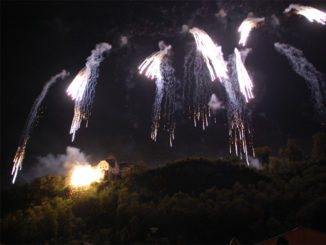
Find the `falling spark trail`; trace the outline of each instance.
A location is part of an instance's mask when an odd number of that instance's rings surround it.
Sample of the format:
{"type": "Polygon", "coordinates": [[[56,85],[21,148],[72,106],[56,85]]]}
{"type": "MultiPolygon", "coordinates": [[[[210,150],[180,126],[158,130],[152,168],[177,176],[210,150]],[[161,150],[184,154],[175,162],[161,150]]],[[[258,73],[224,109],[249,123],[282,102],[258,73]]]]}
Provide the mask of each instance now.
{"type": "Polygon", "coordinates": [[[143,61],[138,68],[140,74],[144,74],[147,78],[151,79],[155,79],[156,88],[156,92],[155,99],[153,106],[153,112],[151,137],[153,141],[156,141],[159,127],[160,127],[160,121],[163,119],[164,129],[168,131],[170,135],[169,141],[170,143],[170,147],[172,147],[172,143],[174,139],[175,127],[174,117],[175,105],[175,90],[176,82],[174,74],[174,70],[169,63],[168,59],[164,58],[170,53],[168,52],[172,49],[171,45],[166,46],[162,40],[159,44],[161,50],[152,54],[143,61]],[[163,99],[165,102],[162,108],[162,103],[163,99]]]}
{"type": "Polygon", "coordinates": [[[246,18],[241,24],[238,29],[238,33],[239,31],[241,35],[239,42],[239,45],[245,46],[250,33],[253,28],[257,27],[258,24],[265,21],[265,18],[263,17],[259,18],[255,18],[249,17],[250,18],[246,18]]]}
{"type": "Polygon", "coordinates": [[[39,108],[49,89],[58,79],[63,79],[70,74],[65,71],[64,69],[63,71],[54,76],[45,84],[41,93],[35,100],[27,119],[21,138],[20,143],[17,149],[13,162],[14,163],[11,174],[13,177],[12,183],[14,184],[17,176],[18,170],[21,170],[27,144],[33,129],[35,125],[35,120],[37,116],[39,108]]]}
{"type": "Polygon", "coordinates": [[[316,22],[321,24],[324,25],[326,24],[326,13],[319,10],[315,8],[307,6],[303,6],[298,4],[290,4],[288,8],[285,9],[283,13],[288,13],[294,10],[294,13],[301,15],[305,17],[311,22],[317,21],[316,22]]]}
{"type": "Polygon", "coordinates": [[[206,66],[205,62],[200,54],[194,48],[185,56],[184,72],[183,95],[183,102],[185,107],[188,108],[189,117],[192,118],[195,128],[200,121],[204,131],[208,123],[207,116],[211,115],[210,113],[210,109],[207,103],[210,101],[210,97],[213,92],[213,85],[215,84],[210,82],[210,76],[206,66]]]}
{"type": "Polygon", "coordinates": [[[303,77],[311,91],[311,93],[314,98],[316,104],[315,104],[317,111],[321,114],[323,114],[325,109],[324,98],[325,100],[326,91],[323,89],[325,85],[325,78],[323,74],[317,71],[317,70],[303,55],[302,51],[291,46],[287,44],[283,44],[278,42],[273,44],[276,50],[283,55],[285,55],[289,61],[292,68],[297,74],[303,77]]]}
{"type": "Polygon", "coordinates": [[[243,95],[244,96],[247,103],[249,102],[249,100],[254,98],[254,96],[252,92],[253,86],[252,82],[244,65],[242,62],[241,55],[237,48],[235,48],[234,53],[235,53],[236,65],[237,74],[240,90],[243,95]]]}
{"type": "MultiPolygon", "coordinates": [[[[254,151],[252,143],[252,132],[249,125],[250,119],[250,113],[248,113],[248,109],[243,99],[239,96],[241,92],[240,89],[240,84],[238,80],[238,75],[237,66],[236,55],[235,53],[229,56],[229,62],[230,78],[227,82],[223,83],[228,96],[227,106],[227,110],[229,129],[229,147],[230,155],[232,152],[232,145],[235,153],[241,159],[244,157],[248,166],[250,164],[249,159],[249,153],[248,148],[250,147],[254,156],[254,151]],[[249,141],[247,141],[247,136],[249,136],[249,141]]],[[[245,49],[239,52],[238,53],[238,57],[244,62],[251,49],[245,49]]]]}
{"type": "Polygon", "coordinates": [[[194,36],[197,47],[197,49],[201,52],[203,57],[205,61],[211,77],[212,82],[213,81],[217,78],[219,78],[222,83],[223,79],[227,79],[228,77],[227,72],[227,65],[225,61],[224,60],[221,46],[219,46],[213,42],[213,41],[207,33],[202,30],[198,28],[194,27],[189,30],[190,33],[194,36]]]}
{"type": "Polygon", "coordinates": [[[103,54],[111,49],[113,47],[107,43],[101,43],[96,45],[96,47],[88,58],[85,66],[77,75],[66,90],[67,94],[75,101],[74,111],[74,115],[71,126],[70,133],[72,136],[72,141],[74,141],[76,131],[80,128],[82,120],[86,120],[86,127],[87,127],[93,101],[95,94],[95,89],[97,82],[98,74],[98,70],[100,63],[104,60],[103,54]]]}

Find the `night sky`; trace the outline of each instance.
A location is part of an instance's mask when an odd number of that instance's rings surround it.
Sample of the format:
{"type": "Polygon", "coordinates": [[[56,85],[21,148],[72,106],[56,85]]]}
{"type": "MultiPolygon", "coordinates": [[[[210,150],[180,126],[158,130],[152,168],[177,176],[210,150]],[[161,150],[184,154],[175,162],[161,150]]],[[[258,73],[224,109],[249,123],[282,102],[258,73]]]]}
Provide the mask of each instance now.
{"type": "MultiPolygon", "coordinates": [[[[217,113],[217,124],[211,124],[204,132],[200,127],[194,128],[192,122],[183,114],[181,99],[177,99],[177,113],[176,136],[173,149],[169,147],[168,134],[160,129],[157,143],[150,139],[152,109],[155,93],[155,82],[137,74],[137,67],[147,56],[158,50],[158,43],[161,39],[173,47],[173,64],[179,84],[183,82],[183,70],[184,58],[194,41],[191,35],[181,33],[182,25],[204,29],[222,47],[225,59],[232,53],[239,39],[237,28],[250,12],[267,18],[265,25],[253,31],[247,43],[248,47],[253,49],[246,61],[246,66],[253,80],[255,98],[248,107],[252,113],[252,126],[254,130],[254,146],[268,145],[276,150],[284,146],[288,138],[296,138],[305,146],[311,144],[311,138],[314,133],[324,130],[322,120],[314,110],[310,92],[304,80],[293,71],[286,58],[275,51],[273,45],[276,41],[289,44],[303,51],[306,58],[321,72],[326,74],[326,27],[309,21],[299,15],[283,16],[282,11],[292,2],[276,0],[220,1],[82,1],[29,2],[1,1],[1,171],[3,180],[8,180],[12,163],[26,119],[33,103],[50,77],[65,69],[71,74],[67,79],[57,82],[50,90],[41,107],[40,117],[29,141],[22,170],[18,175],[23,175],[25,170],[37,164],[37,157],[49,154],[64,154],[67,146],[74,146],[91,156],[91,161],[95,162],[113,154],[119,162],[132,162],[143,161],[153,164],[188,156],[223,157],[228,155],[228,129],[226,111],[222,110],[217,113]],[[73,111],[74,103],[65,93],[66,88],[85,63],[95,45],[101,42],[107,42],[112,45],[112,49],[100,66],[99,75],[95,98],[88,128],[81,127],[73,144],[69,132],[73,111]],[[222,8],[228,13],[224,23],[214,15],[222,8]],[[272,13],[280,19],[280,26],[273,27],[270,23],[272,13]],[[126,36],[129,42],[126,46],[120,46],[120,36],[126,36]]],[[[295,1],[299,3],[326,10],[326,1],[295,1]]]]}

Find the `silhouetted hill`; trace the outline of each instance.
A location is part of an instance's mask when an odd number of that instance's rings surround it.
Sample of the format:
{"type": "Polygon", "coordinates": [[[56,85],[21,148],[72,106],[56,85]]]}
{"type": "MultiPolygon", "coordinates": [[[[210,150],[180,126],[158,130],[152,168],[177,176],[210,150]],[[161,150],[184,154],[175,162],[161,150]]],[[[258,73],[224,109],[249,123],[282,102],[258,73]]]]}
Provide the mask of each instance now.
{"type": "Polygon", "coordinates": [[[136,187],[145,188],[151,191],[170,195],[177,192],[192,193],[197,194],[212,187],[215,187],[219,189],[230,188],[237,182],[245,186],[257,183],[262,180],[267,181],[267,177],[259,173],[254,169],[246,167],[244,164],[231,164],[230,161],[224,160],[208,161],[210,160],[199,158],[187,158],[189,159],[180,160],[167,164],[161,167],[144,172],[135,176],[130,187],[132,189],[136,189],[136,187]]]}
{"type": "Polygon", "coordinates": [[[197,243],[227,244],[234,236],[243,244],[258,242],[299,226],[310,227],[318,231],[326,232],[326,164],[323,158],[315,160],[291,160],[287,155],[272,158],[263,170],[256,170],[236,161],[224,159],[212,160],[193,158],[180,160],[155,168],[149,168],[145,163],[137,163],[119,175],[113,175],[99,183],[95,183],[85,188],[73,188],[66,179],[53,175],[37,179],[30,184],[11,186],[2,190],[1,242],[30,244],[41,243],[70,244],[82,244],[86,242],[91,244],[144,243],[154,244],[159,243],[197,243]]]}

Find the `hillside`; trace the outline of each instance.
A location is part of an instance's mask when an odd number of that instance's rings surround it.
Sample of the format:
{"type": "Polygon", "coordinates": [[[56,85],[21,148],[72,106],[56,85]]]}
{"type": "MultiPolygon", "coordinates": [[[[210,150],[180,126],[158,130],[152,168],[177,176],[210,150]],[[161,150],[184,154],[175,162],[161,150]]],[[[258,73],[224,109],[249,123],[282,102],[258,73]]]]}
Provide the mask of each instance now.
{"type": "Polygon", "coordinates": [[[98,184],[94,184],[87,189],[73,189],[67,184],[67,180],[53,175],[37,179],[32,184],[10,186],[2,192],[1,243],[67,243],[78,244],[83,241],[93,244],[122,243],[156,243],[211,243],[226,244],[235,236],[242,243],[250,243],[259,241],[298,226],[306,226],[325,232],[326,228],[326,195],[326,165],[324,161],[301,161],[291,162],[283,158],[283,168],[271,168],[261,171],[246,167],[241,163],[230,160],[210,160],[198,158],[180,160],[150,169],[143,163],[136,164],[121,176],[114,176],[98,184]]]}

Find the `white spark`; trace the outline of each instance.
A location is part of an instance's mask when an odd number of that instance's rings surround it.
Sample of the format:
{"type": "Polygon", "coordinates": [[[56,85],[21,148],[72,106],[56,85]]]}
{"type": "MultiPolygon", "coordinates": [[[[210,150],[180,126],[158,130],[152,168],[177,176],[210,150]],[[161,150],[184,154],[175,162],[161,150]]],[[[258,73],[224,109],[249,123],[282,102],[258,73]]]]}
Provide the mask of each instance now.
{"type": "Polygon", "coordinates": [[[165,55],[167,55],[169,50],[171,49],[171,45],[169,45],[164,48],[164,49],[154,53],[150,56],[144,60],[138,68],[140,74],[142,74],[145,70],[145,76],[149,78],[150,79],[156,79],[160,80],[162,79],[162,75],[160,70],[160,66],[163,59],[165,55]]]}
{"type": "Polygon", "coordinates": [[[249,100],[254,98],[254,96],[252,92],[253,86],[253,84],[243,63],[241,59],[241,55],[237,48],[235,48],[234,53],[235,53],[236,65],[236,66],[238,81],[241,93],[243,94],[247,103],[249,102],[249,100]]]}
{"type": "Polygon", "coordinates": [[[265,19],[264,17],[260,18],[253,18],[249,17],[251,18],[246,18],[241,24],[238,29],[238,32],[240,32],[241,38],[240,36],[239,45],[245,46],[251,30],[254,28],[260,23],[265,21],[265,19]]]}
{"type": "Polygon", "coordinates": [[[290,4],[288,8],[285,9],[283,13],[288,13],[294,10],[294,13],[301,15],[307,18],[310,22],[314,22],[315,21],[323,25],[325,25],[326,23],[326,13],[322,11],[312,7],[308,6],[304,6],[297,4],[290,4]]]}
{"type": "Polygon", "coordinates": [[[197,47],[197,49],[201,52],[211,77],[212,82],[213,81],[217,78],[219,78],[222,83],[223,79],[227,79],[228,77],[227,72],[228,72],[226,63],[224,60],[222,51],[221,47],[214,43],[207,33],[202,30],[198,28],[194,27],[195,28],[191,28],[189,32],[194,36],[197,47]]]}

